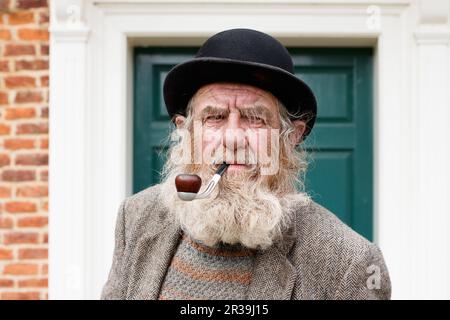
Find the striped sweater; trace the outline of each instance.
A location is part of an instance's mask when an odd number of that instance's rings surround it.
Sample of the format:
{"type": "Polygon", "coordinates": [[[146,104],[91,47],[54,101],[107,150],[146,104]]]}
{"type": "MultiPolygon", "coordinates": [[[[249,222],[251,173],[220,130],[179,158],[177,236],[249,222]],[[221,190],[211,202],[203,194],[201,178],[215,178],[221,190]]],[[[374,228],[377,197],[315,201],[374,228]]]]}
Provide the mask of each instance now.
{"type": "Polygon", "coordinates": [[[180,300],[235,299],[245,299],[248,287],[251,280],[255,251],[243,247],[239,245],[227,245],[221,244],[214,247],[209,247],[199,242],[184,234],[173,257],[160,291],[159,300],[180,300]]]}

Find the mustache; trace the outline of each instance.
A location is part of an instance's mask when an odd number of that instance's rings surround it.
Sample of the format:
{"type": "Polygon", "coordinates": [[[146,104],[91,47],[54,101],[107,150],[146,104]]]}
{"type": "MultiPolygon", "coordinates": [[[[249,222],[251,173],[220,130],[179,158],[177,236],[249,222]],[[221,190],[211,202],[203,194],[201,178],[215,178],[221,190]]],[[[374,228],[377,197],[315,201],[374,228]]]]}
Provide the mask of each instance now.
{"type": "Polygon", "coordinates": [[[188,163],[179,167],[181,173],[196,174],[200,176],[202,180],[206,181],[206,180],[211,178],[218,169],[223,163],[231,164],[244,165],[239,171],[228,171],[222,176],[222,181],[239,180],[242,182],[247,181],[254,181],[264,176],[273,182],[275,180],[274,177],[278,171],[278,166],[276,171],[267,170],[272,164],[260,163],[258,160],[256,153],[250,150],[251,151],[247,151],[247,157],[236,160],[236,158],[225,158],[221,156],[213,158],[212,162],[194,163],[188,163]]]}
{"type": "Polygon", "coordinates": [[[211,163],[216,164],[226,163],[231,164],[241,164],[256,165],[258,162],[258,154],[248,147],[242,147],[232,150],[227,148],[219,147],[218,148],[214,148],[211,152],[205,151],[203,155],[206,158],[210,158],[211,163]]]}

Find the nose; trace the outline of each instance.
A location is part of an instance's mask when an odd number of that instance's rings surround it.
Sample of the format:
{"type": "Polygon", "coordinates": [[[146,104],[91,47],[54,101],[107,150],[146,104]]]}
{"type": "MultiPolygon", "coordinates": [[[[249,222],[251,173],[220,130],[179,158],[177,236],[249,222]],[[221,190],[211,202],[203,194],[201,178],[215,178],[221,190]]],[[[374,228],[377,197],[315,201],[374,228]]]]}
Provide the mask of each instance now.
{"type": "Polygon", "coordinates": [[[237,112],[230,112],[227,123],[224,128],[223,139],[223,144],[226,150],[228,155],[232,154],[235,160],[236,158],[236,152],[241,149],[241,150],[245,150],[246,144],[247,144],[245,131],[241,123],[240,114],[237,112]]]}

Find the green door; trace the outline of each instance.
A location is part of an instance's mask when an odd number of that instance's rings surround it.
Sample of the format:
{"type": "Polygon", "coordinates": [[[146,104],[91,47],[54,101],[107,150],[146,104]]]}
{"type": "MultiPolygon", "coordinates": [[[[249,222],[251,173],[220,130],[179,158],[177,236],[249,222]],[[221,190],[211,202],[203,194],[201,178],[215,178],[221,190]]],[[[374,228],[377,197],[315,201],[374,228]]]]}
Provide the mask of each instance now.
{"type": "MultiPolygon", "coordinates": [[[[310,164],[306,180],[307,191],[312,195],[314,200],[327,208],[355,230],[372,241],[373,187],[372,86],[372,51],[368,49],[338,49],[322,48],[318,49],[288,48],[293,57],[296,73],[311,86],[318,99],[318,117],[314,129],[306,141],[306,147],[310,152],[310,164]]],[[[158,183],[160,170],[164,161],[164,152],[171,126],[162,95],[162,85],[166,74],[176,64],[191,58],[198,48],[163,48],[149,47],[135,49],[134,64],[134,106],[133,191],[137,192],[151,185],[158,183]]]]}

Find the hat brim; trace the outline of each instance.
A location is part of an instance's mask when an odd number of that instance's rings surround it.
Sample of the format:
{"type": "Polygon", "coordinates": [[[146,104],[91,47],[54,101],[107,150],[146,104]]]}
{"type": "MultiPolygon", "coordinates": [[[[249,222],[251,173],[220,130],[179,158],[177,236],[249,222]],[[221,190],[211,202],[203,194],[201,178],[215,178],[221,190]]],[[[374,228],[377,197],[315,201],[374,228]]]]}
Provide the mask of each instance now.
{"type": "Polygon", "coordinates": [[[307,127],[303,136],[305,138],[314,126],[317,110],[317,104],[315,96],[309,86],[296,76],[280,68],[264,64],[223,58],[195,58],[180,64],[170,70],[165,79],[163,89],[164,98],[169,115],[172,119],[175,114],[186,115],[186,110],[188,102],[198,89],[204,85],[217,82],[234,82],[252,85],[270,92],[282,102],[294,119],[305,119],[307,122],[307,127]]]}

